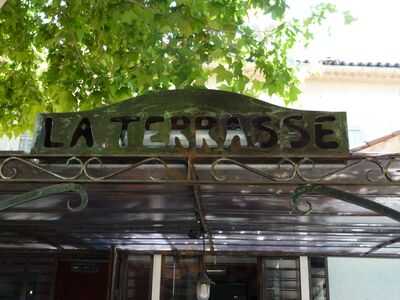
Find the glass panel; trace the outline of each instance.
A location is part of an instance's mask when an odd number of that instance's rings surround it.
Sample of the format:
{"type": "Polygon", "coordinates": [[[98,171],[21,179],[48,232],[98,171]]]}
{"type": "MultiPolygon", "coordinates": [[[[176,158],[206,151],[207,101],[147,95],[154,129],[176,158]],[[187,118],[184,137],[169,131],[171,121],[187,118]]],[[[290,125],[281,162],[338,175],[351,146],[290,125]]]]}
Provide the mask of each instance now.
{"type": "Polygon", "coordinates": [[[162,269],[161,290],[161,300],[192,300],[196,299],[196,285],[198,274],[200,270],[199,259],[198,257],[179,257],[165,256],[162,269]]]}
{"type": "Polygon", "coordinates": [[[125,290],[125,297],[122,299],[131,300],[146,300],[150,299],[151,291],[152,269],[152,256],[129,256],[126,266],[125,282],[126,286],[125,290]]]}
{"type": "Polygon", "coordinates": [[[263,294],[264,300],[292,300],[301,299],[300,292],[300,280],[299,263],[297,258],[290,258],[286,259],[282,258],[265,258],[263,261],[263,294]]]}
{"type": "Polygon", "coordinates": [[[328,277],[326,265],[326,259],[322,257],[310,257],[310,265],[311,283],[310,281],[311,289],[311,300],[325,300],[329,299],[328,294],[328,287],[327,289],[328,281],[328,277]]]}
{"type": "Polygon", "coordinates": [[[205,256],[205,261],[207,265],[220,264],[257,264],[257,257],[252,257],[232,256],[205,256]]]}
{"type": "Polygon", "coordinates": [[[214,257],[206,257],[206,268],[209,276],[215,284],[211,286],[211,293],[210,300],[257,300],[259,295],[258,280],[258,272],[257,257],[223,256],[216,256],[214,257]]]}
{"type": "Polygon", "coordinates": [[[3,300],[10,300],[19,299],[23,296],[25,289],[23,280],[21,280],[11,275],[3,275],[1,276],[0,277],[0,299],[3,300]]]}

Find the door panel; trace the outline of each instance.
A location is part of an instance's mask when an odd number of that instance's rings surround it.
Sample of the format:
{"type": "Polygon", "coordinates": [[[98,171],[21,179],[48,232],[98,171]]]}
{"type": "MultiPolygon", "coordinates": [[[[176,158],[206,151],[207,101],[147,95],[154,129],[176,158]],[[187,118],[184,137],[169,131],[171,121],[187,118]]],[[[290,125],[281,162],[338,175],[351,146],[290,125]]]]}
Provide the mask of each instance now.
{"type": "Polygon", "coordinates": [[[55,300],[87,300],[91,299],[102,300],[107,300],[108,283],[109,273],[109,264],[106,262],[90,262],[68,261],[60,261],[58,264],[58,269],[57,271],[55,300]]]}
{"type": "Polygon", "coordinates": [[[213,299],[218,300],[254,300],[252,299],[248,299],[247,283],[219,283],[212,287],[211,292],[210,299],[213,300],[213,299]]]}

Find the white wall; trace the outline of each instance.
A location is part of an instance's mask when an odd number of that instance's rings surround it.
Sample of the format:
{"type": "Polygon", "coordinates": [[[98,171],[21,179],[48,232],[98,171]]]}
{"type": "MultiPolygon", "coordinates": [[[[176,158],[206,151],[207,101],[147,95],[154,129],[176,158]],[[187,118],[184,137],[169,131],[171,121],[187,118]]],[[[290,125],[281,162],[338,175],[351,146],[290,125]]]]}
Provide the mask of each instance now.
{"type": "Polygon", "coordinates": [[[330,257],[328,260],[329,284],[330,300],[396,300],[400,299],[400,259],[344,258],[330,257]]]}
{"type": "Polygon", "coordinates": [[[10,139],[6,137],[4,137],[0,138],[0,151],[20,151],[29,152],[31,148],[32,142],[32,137],[27,133],[28,134],[23,134],[20,136],[16,138],[10,139]]]}

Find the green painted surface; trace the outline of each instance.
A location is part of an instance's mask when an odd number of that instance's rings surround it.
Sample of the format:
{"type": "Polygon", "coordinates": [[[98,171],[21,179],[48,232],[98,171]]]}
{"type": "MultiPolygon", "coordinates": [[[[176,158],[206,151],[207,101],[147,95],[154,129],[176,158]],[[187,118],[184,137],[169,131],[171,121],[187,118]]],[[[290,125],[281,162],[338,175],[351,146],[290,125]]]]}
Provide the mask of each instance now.
{"type": "Polygon", "coordinates": [[[181,153],[189,150],[178,147],[168,146],[169,136],[171,129],[170,117],[183,117],[190,118],[190,126],[182,131],[190,143],[189,151],[200,153],[219,154],[289,154],[301,155],[322,153],[327,154],[348,154],[348,144],[346,114],[342,112],[322,112],[293,110],[277,106],[239,94],[212,90],[174,90],[136,97],[113,105],[83,112],[39,114],[36,132],[36,138],[32,153],[54,154],[93,155],[144,154],[142,155],[181,153]],[[195,146],[195,137],[196,133],[195,122],[196,118],[205,116],[217,118],[218,122],[216,126],[210,130],[210,135],[218,144],[218,148],[210,148],[206,146],[200,148],[195,146]],[[323,124],[324,129],[331,129],[335,133],[323,137],[327,141],[337,141],[338,147],[334,149],[322,149],[316,145],[315,128],[316,118],[323,116],[334,116],[335,121],[327,122],[323,124]],[[237,116],[248,143],[246,147],[241,147],[236,137],[229,148],[223,146],[226,135],[226,123],[229,118],[237,116]],[[261,148],[256,145],[257,141],[268,140],[270,136],[254,127],[253,121],[255,117],[268,116],[272,120],[265,125],[272,129],[278,135],[278,141],[273,147],[261,148]],[[145,129],[145,120],[152,116],[159,116],[164,117],[164,122],[151,124],[151,130],[159,130],[152,140],[166,145],[158,148],[143,147],[143,137],[145,129]],[[310,137],[310,141],[304,146],[297,148],[292,148],[291,143],[299,138],[299,132],[294,131],[283,124],[283,120],[289,116],[303,116],[300,120],[291,121],[293,124],[306,130],[310,137]],[[93,138],[93,145],[89,148],[85,138],[81,136],[72,148],[71,141],[78,125],[85,117],[90,121],[91,131],[93,138]],[[119,140],[121,133],[121,124],[110,119],[124,116],[133,117],[140,117],[139,121],[130,123],[128,129],[128,143],[126,147],[121,147],[119,140]],[[63,143],[63,147],[46,147],[45,139],[46,133],[44,121],[49,118],[53,119],[50,139],[52,143],[63,143]]]}
{"type": "Polygon", "coordinates": [[[68,210],[72,212],[77,212],[81,211],[87,207],[88,201],[88,195],[86,189],[81,185],[74,183],[64,183],[60,184],[47,186],[40,188],[24,193],[13,196],[7,199],[1,201],[0,206],[0,212],[5,211],[8,209],[16,207],[20,205],[56,194],[60,194],[66,192],[74,192],[79,194],[80,200],[79,205],[75,206],[71,205],[71,201],[68,199],[67,206],[68,210]]]}

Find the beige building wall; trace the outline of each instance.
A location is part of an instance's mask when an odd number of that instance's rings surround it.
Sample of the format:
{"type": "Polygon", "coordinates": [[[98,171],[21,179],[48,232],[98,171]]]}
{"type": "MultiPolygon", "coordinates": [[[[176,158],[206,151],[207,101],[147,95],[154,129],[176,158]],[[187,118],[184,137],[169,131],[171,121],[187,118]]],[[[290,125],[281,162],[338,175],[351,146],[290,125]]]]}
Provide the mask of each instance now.
{"type": "Polygon", "coordinates": [[[362,153],[386,154],[400,154],[400,131],[397,131],[382,137],[375,140],[370,141],[364,145],[352,149],[353,152],[362,153]]]}
{"type": "Polygon", "coordinates": [[[367,153],[386,154],[390,154],[388,153],[395,154],[400,154],[400,135],[399,135],[381,143],[369,146],[357,152],[362,153],[367,153]]]}

